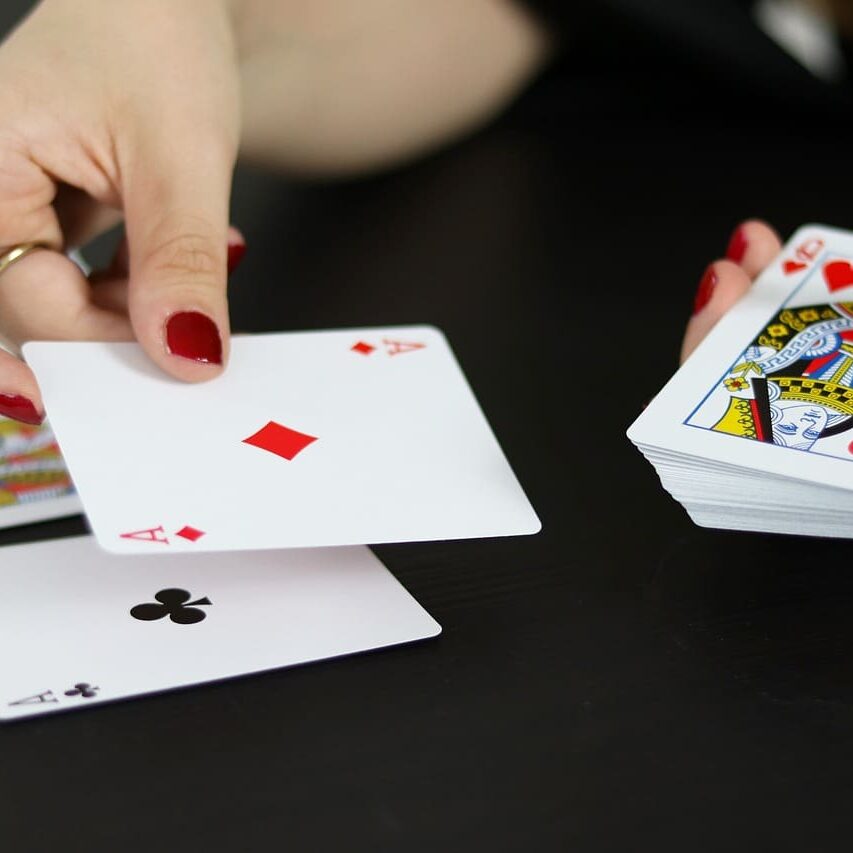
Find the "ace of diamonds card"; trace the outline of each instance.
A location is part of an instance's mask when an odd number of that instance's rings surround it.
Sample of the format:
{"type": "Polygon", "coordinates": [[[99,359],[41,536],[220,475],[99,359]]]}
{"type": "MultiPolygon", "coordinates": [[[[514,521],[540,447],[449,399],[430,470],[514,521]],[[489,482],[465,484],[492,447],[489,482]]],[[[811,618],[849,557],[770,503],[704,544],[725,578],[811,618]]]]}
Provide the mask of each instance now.
{"type": "Polygon", "coordinates": [[[234,337],[230,363],[224,375],[208,383],[188,385],[164,376],[134,343],[34,342],[24,345],[25,358],[35,371],[56,434],[98,542],[109,551],[144,553],[290,548],[531,534],[541,525],[493,434],[443,334],[433,327],[411,326],[234,337]]]}

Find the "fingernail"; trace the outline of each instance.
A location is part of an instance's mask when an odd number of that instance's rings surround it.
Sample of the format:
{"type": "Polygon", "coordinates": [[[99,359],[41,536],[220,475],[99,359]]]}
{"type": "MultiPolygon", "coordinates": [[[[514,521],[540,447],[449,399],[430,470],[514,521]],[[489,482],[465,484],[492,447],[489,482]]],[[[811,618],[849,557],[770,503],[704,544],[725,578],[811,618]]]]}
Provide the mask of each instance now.
{"type": "Polygon", "coordinates": [[[216,325],[208,316],[195,311],[174,313],[166,322],[166,343],[170,354],[204,363],[222,364],[222,342],[216,325]]]}
{"type": "Polygon", "coordinates": [[[717,284],[718,278],[712,263],[705,271],[700,282],[694,301],[693,312],[694,316],[700,312],[708,303],[712,297],[717,284]]]}
{"type": "Polygon", "coordinates": [[[34,404],[26,397],[19,395],[0,394],[0,415],[31,425],[40,425],[44,419],[44,415],[38,412],[34,404]]]}
{"type": "Polygon", "coordinates": [[[732,235],[725,253],[726,258],[736,263],[740,263],[745,255],[748,245],[745,233],[743,226],[739,226],[732,235]]]}
{"type": "Polygon", "coordinates": [[[227,270],[229,274],[234,271],[244,257],[246,250],[246,246],[245,242],[228,243],[227,258],[227,270]]]}

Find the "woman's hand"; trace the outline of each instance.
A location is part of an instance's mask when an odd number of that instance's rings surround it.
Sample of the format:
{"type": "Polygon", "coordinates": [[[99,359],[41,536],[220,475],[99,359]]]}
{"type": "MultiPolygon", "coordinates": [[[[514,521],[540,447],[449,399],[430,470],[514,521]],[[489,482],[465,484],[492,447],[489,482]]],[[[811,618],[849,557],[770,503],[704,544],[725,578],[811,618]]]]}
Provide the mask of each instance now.
{"type": "MultiPolygon", "coordinates": [[[[183,380],[198,381],[218,375],[227,358],[229,325],[225,290],[229,235],[228,212],[231,176],[239,139],[239,84],[229,5],[223,0],[45,0],[0,48],[0,254],[20,243],[42,241],[57,251],[37,251],[21,259],[0,275],[0,334],[13,345],[32,339],[137,340],[164,371],[183,380]],[[127,240],[111,269],[89,280],[59,251],[82,244],[124,217],[127,240]]],[[[43,413],[39,390],[28,367],[0,350],[0,413],[37,423],[43,413]]]]}
{"type": "MultiPolygon", "coordinates": [[[[177,378],[195,382],[218,375],[227,359],[226,253],[231,175],[238,148],[287,171],[330,175],[381,168],[447,142],[476,127],[501,108],[549,56],[550,40],[544,27],[519,4],[509,0],[361,1],[351,7],[329,0],[299,3],[263,0],[44,0],[0,48],[0,256],[17,244],[39,241],[57,251],[35,251],[0,274],[0,336],[15,345],[29,339],[137,340],[160,367],[177,378]],[[111,268],[88,279],[58,251],[82,244],[124,218],[127,239],[111,268]]],[[[0,413],[37,423],[44,415],[34,375],[22,362],[0,350],[0,413]]]]}
{"type": "Polygon", "coordinates": [[[750,220],[741,224],[733,233],[724,258],[713,262],[706,268],[699,285],[694,304],[694,312],[688,323],[682,345],[680,361],[684,362],[687,358],[721,318],[749,288],[756,277],[780,252],[782,245],[777,232],[765,223],[757,220],[750,220]]]}

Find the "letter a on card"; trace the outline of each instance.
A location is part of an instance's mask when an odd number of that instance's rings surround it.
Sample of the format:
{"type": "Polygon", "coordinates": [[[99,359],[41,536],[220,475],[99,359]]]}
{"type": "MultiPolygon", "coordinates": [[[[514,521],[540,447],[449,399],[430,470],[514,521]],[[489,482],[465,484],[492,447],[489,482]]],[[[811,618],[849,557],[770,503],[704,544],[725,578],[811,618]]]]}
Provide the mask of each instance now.
{"type": "Polygon", "coordinates": [[[164,529],[162,525],[155,528],[145,529],[121,534],[120,537],[123,538],[144,541],[156,542],[169,545],[169,541],[165,534],[164,529]]]}
{"type": "Polygon", "coordinates": [[[393,356],[423,348],[427,345],[423,343],[399,341],[384,339],[383,343],[389,356],[393,356]]]}
{"type": "Polygon", "coordinates": [[[9,703],[10,706],[24,705],[43,704],[57,703],[58,699],[54,695],[52,690],[49,690],[42,693],[34,695],[15,701],[9,703]]]}

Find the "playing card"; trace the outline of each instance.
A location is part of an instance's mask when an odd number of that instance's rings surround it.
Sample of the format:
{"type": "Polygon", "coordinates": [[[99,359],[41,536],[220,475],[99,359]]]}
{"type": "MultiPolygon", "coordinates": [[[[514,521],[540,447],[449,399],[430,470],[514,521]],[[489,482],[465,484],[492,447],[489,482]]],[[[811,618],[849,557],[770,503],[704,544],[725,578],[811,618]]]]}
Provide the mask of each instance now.
{"type": "Polygon", "coordinates": [[[31,426],[0,417],[0,529],[79,513],[82,509],[53,435],[48,425],[31,426]]]}
{"type": "Polygon", "coordinates": [[[333,657],[431,637],[441,629],[366,547],[194,555],[165,554],[158,559],[110,555],[97,546],[93,537],[88,536],[0,549],[0,646],[7,651],[0,662],[0,720],[93,706],[99,703],[333,657]]]}
{"type": "Polygon", "coordinates": [[[540,523],[492,433],[442,333],[431,326],[236,336],[227,372],[212,382],[188,386],[164,376],[134,343],[27,343],[23,352],[37,375],[60,444],[98,541],[113,552],[156,552],[308,547],[529,534],[540,530],[540,523]]]}
{"type": "MultiPolygon", "coordinates": [[[[798,229],[775,262],[759,277],[746,296],[720,321],[701,345],[631,427],[628,436],[655,460],[673,454],[701,459],[703,464],[735,466],[838,489],[848,489],[853,479],[853,237],[850,233],[815,224],[798,229]]],[[[815,493],[797,486],[797,500],[816,505],[842,499],[842,493],[815,493]]]]}

